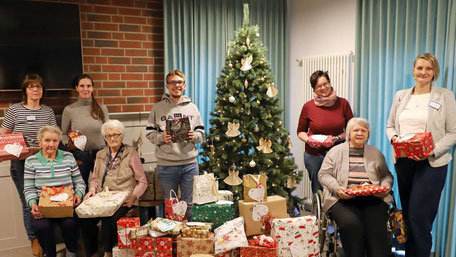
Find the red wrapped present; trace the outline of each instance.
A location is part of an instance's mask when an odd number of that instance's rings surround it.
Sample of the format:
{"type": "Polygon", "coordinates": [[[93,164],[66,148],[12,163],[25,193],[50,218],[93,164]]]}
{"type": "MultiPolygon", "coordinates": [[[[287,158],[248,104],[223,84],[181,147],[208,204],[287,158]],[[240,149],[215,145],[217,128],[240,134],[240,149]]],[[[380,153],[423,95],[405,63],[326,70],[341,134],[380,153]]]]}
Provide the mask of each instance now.
{"type": "Polygon", "coordinates": [[[277,256],[276,249],[277,245],[277,241],[275,247],[269,247],[259,246],[257,242],[257,240],[249,240],[249,247],[241,247],[240,250],[240,256],[243,257],[243,256],[248,257],[273,257],[277,256]]]}
{"type": "Polygon", "coordinates": [[[21,156],[25,156],[29,153],[29,149],[27,147],[23,137],[22,133],[16,133],[12,134],[4,134],[0,135],[0,161],[19,159],[21,156]]]}
{"type": "Polygon", "coordinates": [[[389,187],[387,186],[380,186],[369,184],[364,184],[355,187],[351,187],[346,189],[346,193],[349,195],[354,196],[367,196],[372,195],[378,193],[382,193],[388,191],[389,187]]]}
{"type": "Polygon", "coordinates": [[[434,147],[434,143],[433,138],[431,132],[425,132],[423,133],[414,133],[403,134],[397,137],[393,143],[393,147],[397,158],[405,158],[410,157],[413,155],[422,158],[426,157],[433,151],[434,147]]]}
{"type": "Polygon", "coordinates": [[[73,206],[74,200],[73,185],[71,184],[67,186],[53,187],[42,186],[38,206],[40,211],[43,215],[44,218],[60,218],[73,217],[73,206]]]}
{"type": "Polygon", "coordinates": [[[140,222],[139,218],[120,218],[117,222],[118,244],[118,248],[121,249],[130,248],[134,248],[135,246],[135,241],[130,239],[130,231],[134,228],[139,228],[140,226],[140,222]]]}
{"type": "Polygon", "coordinates": [[[231,250],[223,253],[217,254],[216,253],[215,257],[239,257],[240,255],[240,249],[238,248],[231,250]]]}
{"type": "Polygon", "coordinates": [[[193,254],[213,254],[214,252],[214,235],[212,234],[207,238],[202,238],[180,237],[182,236],[177,237],[177,257],[188,257],[192,255],[193,254]]]}
{"type": "Polygon", "coordinates": [[[157,238],[149,237],[145,237],[137,240],[136,239],[135,248],[137,251],[135,257],[144,257],[148,256],[159,257],[173,257],[172,253],[173,245],[172,247],[173,239],[170,237],[161,237],[157,238]]]}
{"type": "Polygon", "coordinates": [[[328,148],[334,145],[333,137],[330,135],[325,135],[317,134],[315,135],[311,135],[308,139],[308,143],[328,148]]]}
{"type": "Polygon", "coordinates": [[[273,237],[264,235],[259,235],[261,236],[254,236],[253,238],[254,240],[250,242],[249,240],[249,246],[250,244],[250,243],[254,243],[257,246],[267,247],[272,248],[276,248],[277,246],[277,242],[273,237]]]}

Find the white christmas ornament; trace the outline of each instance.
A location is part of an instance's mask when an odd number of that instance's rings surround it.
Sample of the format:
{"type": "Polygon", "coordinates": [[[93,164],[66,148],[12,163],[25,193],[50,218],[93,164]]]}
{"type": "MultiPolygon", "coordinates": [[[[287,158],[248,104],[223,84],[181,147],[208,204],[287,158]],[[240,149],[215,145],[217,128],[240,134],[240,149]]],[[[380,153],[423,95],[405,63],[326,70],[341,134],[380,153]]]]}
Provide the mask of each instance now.
{"type": "Polygon", "coordinates": [[[234,96],[230,96],[229,98],[229,102],[232,103],[234,103],[235,99],[235,97],[234,96]]]}
{"type": "Polygon", "coordinates": [[[275,87],[273,83],[269,83],[267,86],[268,89],[266,95],[267,93],[267,96],[271,98],[275,97],[278,93],[278,91],[275,87]]]}
{"type": "Polygon", "coordinates": [[[228,131],[224,134],[229,137],[235,137],[241,134],[239,130],[240,124],[238,123],[234,123],[228,122],[228,131]]]}
{"type": "Polygon", "coordinates": [[[261,151],[266,154],[268,153],[272,153],[273,152],[271,148],[272,144],[271,140],[267,140],[267,142],[262,136],[259,141],[259,146],[255,147],[260,151],[261,151]]]}
{"type": "Polygon", "coordinates": [[[259,127],[257,126],[254,127],[254,132],[259,132],[259,127]]]}
{"type": "Polygon", "coordinates": [[[248,57],[244,59],[245,58],[241,59],[241,63],[242,65],[240,69],[242,71],[247,71],[251,69],[252,68],[251,63],[253,61],[253,57],[252,56],[248,56],[248,57]]]}
{"type": "Polygon", "coordinates": [[[252,159],[249,163],[249,166],[253,168],[254,167],[256,166],[256,162],[253,160],[252,159]]]}

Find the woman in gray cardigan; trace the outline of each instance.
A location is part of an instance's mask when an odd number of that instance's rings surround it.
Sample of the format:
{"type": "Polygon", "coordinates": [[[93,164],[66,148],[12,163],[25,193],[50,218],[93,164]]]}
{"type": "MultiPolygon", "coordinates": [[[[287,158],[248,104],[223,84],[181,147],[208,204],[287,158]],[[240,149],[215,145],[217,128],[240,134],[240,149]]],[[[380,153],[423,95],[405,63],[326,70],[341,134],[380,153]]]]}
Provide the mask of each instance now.
{"type": "Polygon", "coordinates": [[[369,137],[370,127],[368,121],[362,118],[352,118],[347,125],[346,132],[349,141],[332,148],[326,155],[318,175],[320,183],[323,187],[323,208],[325,212],[330,211],[333,218],[340,228],[341,240],[346,256],[357,257],[384,257],[390,255],[387,232],[387,225],[388,211],[392,198],[389,192],[393,183],[393,178],[388,168],[383,155],[377,148],[366,144],[369,137]],[[388,186],[389,190],[383,193],[379,193],[369,196],[351,196],[346,193],[346,188],[356,186],[362,183],[367,183],[384,186],[388,186]]]}
{"type": "Polygon", "coordinates": [[[439,77],[439,65],[435,56],[429,53],[425,53],[417,56],[414,63],[413,72],[415,83],[413,88],[398,91],[395,95],[392,104],[386,129],[388,139],[392,142],[396,141],[397,136],[406,133],[431,132],[435,146],[434,150],[427,156],[423,158],[412,156],[408,158],[394,158],[395,168],[397,174],[399,193],[405,217],[409,227],[408,240],[405,245],[406,256],[421,257],[429,257],[432,245],[432,238],[431,234],[432,226],[438,210],[442,190],[445,184],[448,165],[452,158],[450,150],[456,142],[456,113],[455,109],[456,103],[454,93],[448,89],[437,87],[431,83],[439,77]]]}

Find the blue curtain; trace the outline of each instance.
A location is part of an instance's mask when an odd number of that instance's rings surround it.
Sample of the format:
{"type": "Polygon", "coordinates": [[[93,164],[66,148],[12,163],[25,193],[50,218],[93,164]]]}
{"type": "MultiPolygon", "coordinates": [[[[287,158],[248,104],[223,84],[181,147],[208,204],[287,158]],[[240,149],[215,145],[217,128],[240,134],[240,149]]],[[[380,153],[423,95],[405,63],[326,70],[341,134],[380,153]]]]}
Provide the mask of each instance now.
{"type": "MultiPolygon", "coordinates": [[[[426,52],[432,53],[438,58],[441,69],[441,75],[435,84],[449,89],[456,92],[456,0],[357,0],[356,56],[355,81],[356,86],[355,105],[356,114],[369,120],[373,128],[370,140],[370,144],[377,146],[386,155],[389,162],[390,170],[395,171],[390,158],[392,149],[386,137],[385,128],[394,93],[399,90],[412,87],[414,83],[412,72],[414,59],[418,54],[426,52]]],[[[433,230],[433,249],[437,256],[456,256],[456,241],[453,235],[456,230],[455,213],[455,203],[456,181],[454,159],[449,168],[446,185],[442,194],[439,211],[433,230]]],[[[396,199],[399,199],[396,186],[396,199]]]]}
{"type": "Polygon", "coordinates": [[[243,4],[248,2],[250,11],[250,25],[258,24],[260,28],[260,38],[264,45],[268,48],[267,57],[271,64],[272,73],[275,77],[275,83],[279,93],[281,108],[285,108],[286,98],[288,94],[286,73],[288,65],[286,18],[287,5],[285,0],[195,0],[165,0],[164,5],[165,60],[165,73],[173,69],[180,69],[186,74],[187,88],[185,93],[199,107],[207,132],[209,128],[210,113],[215,109],[216,89],[216,82],[225,63],[226,44],[234,38],[234,31],[242,26],[243,16],[243,4]]]}

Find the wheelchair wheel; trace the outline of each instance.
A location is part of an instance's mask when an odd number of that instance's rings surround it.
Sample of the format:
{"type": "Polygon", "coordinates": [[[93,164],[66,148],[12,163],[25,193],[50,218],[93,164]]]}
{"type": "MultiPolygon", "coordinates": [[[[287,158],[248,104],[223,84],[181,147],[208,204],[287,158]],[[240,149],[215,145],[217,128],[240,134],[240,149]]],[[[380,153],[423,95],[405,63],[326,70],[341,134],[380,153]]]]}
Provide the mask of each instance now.
{"type": "Polygon", "coordinates": [[[322,210],[321,207],[321,190],[320,190],[313,194],[312,214],[316,216],[318,224],[319,230],[319,235],[320,253],[322,253],[324,249],[326,237],[327,229],[327,221],[326,216],[322,210]]]}

